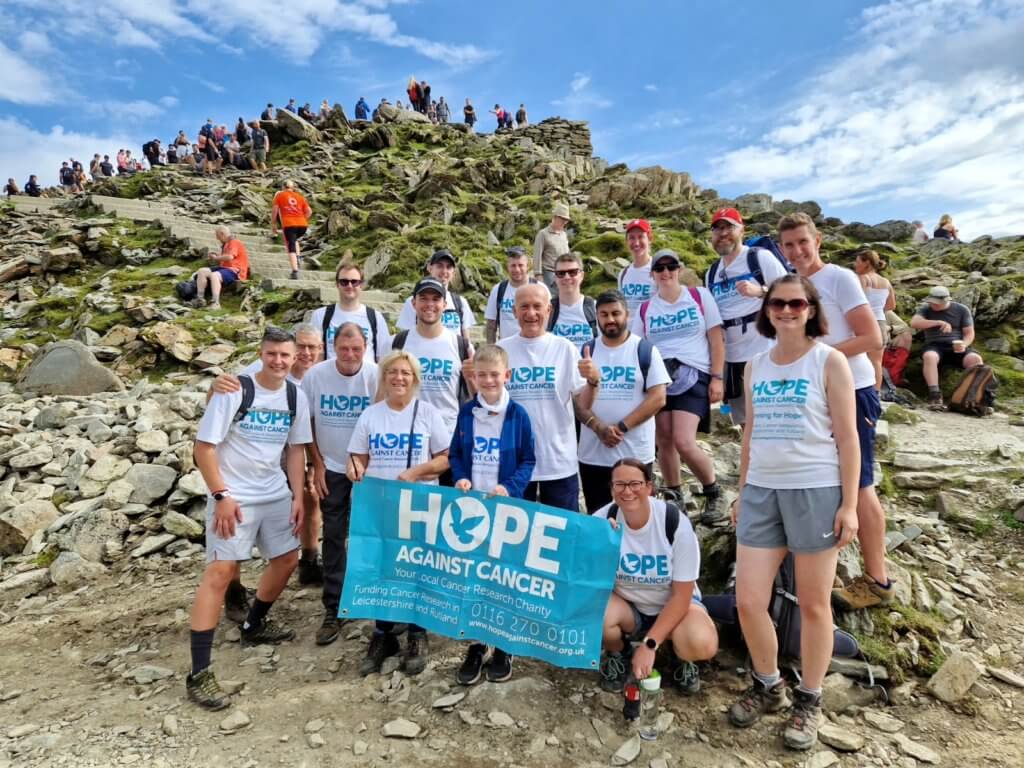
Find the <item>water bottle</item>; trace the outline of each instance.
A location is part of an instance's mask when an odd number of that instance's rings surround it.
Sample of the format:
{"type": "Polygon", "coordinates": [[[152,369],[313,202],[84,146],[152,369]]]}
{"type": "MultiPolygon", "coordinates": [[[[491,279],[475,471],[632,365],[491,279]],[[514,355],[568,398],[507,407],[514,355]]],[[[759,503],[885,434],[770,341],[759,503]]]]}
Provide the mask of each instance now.
{"type": "Polygon", "coordinates": [[[640,717],[638,727],[639,736],[645,740],[655,740],[658,736],[658,728],[657,723],[660,710],[661,688],[661,676],[657,670],[652,670],[650,676],[640,682],[640,717]]]}
{"type": "Polygon", "coordinates": [[[634,677],[630,674],[625,682],[623,689],[624,700],[623,709],[623,717],[628,722],[633,722],[639,719],[641,714],[641,695],[639,685],[634,677]]]}

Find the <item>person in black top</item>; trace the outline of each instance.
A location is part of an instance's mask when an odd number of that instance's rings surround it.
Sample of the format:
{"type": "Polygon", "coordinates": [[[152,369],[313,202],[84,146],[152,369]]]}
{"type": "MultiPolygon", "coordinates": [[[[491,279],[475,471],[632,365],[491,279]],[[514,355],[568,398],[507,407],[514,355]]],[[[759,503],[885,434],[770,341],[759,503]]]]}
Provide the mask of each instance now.
{"type": "Polygon", "coordinates": [[[311,105],[307,102],[298,110],[298,116],[305,120],[309,122],[312,122],[316,119],[312,111],[311,105]]]}
{"type": "Polygon", "coordinates": [[[239,117],[235,129],[235,137],[239,144],[244,144],[248,141],[250,136],[249,129],[242,117],[239,117]]]}
{"type": "Polygon", "coordinates": [[[939,370],[944,364],[966,369],[983,363],[981,356],[970,346],[975,337],[974,322],[970,310],[967,306],[951,300],[950,291],[944,286],[934,286],[911,320],[910,326],[914,329],[923,331],[924,343],[922,354],[922,374],[929,389],[929,409],[940,410],[944,409],[939,382],[939,370]]]}
{"type": "Polygon", "coordinates": [[[934,231],[933,238],[942,239],[959,242],[958,231],[953,223],[951,215],[945,213],[940,219],[938,226],[934,231]]]}
{"type": "Polygon", "coordinates": [[[38,183],[37,175],[32,174],[25,186],[24,193],[29,196],[36,197],[40,197],[42,191],[38,183]]]}
{"type": "Polygon", "coordinates": [[[7,183],[4,188],[3,193],[9,197],[19,195],[20,191],[14,179],[15,178],[9,178],[7,183]]]}
{"type": "Polygon", "coordinates": [[[110,177],[114,176],[114,168],[112,163],[111,163],[108,155],[104,155],[102,162],[100,164],[100,169],[104,177],[110,177]]]}
{"type": "Polygon", "coordinates": [[[276,116],[274,107],[272,103],[268,103],[266,108],[261,114],[261,120],[274,120],[276,116]]]}

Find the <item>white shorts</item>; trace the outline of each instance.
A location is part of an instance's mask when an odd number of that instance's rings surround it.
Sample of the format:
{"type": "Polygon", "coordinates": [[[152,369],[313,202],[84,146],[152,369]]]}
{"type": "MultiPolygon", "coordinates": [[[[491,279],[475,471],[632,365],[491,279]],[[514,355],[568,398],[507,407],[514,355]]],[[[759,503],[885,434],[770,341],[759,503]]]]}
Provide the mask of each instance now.
{"type": "Polygon", "coordinates": [[[288,497],[273,502],[241,504],[242,521],[236,525],[235,534],[229,539],[220,538],[213,530],[213,517],[215,502],[211,496],[208,500],[206,516],[206,555],[207,563],[219,560],[228,561],[245,561],[251,558],[253,545],[257,546],[262,556],[267,559],[272,559],[298,549],[301,541],[293,534],[290,520],[292,499],[288,497]]]}

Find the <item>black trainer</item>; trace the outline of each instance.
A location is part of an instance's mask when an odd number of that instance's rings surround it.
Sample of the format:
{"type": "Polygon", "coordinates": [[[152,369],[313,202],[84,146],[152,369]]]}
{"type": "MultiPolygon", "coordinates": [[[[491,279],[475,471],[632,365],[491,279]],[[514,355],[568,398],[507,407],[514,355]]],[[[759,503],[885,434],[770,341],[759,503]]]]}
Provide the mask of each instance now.
{"type": "Polygon", "coordinates": [[[230,706],[231,702],[227,695],[220,687],[211,668],[207,668],[195,675],[189,674],[186,679],[186,689],[189,700],[206,709],[216,711],[230,706]]]}
{"type": "Polygon", "coordinates": [[[309,560],[300,558],[298,565],[298,580],[301,585],[323,585],[323,569],[321,561],[319,557],[309,560]]]}
{"type": "Polygon", "coordinates": [[[332,643],[338,638],[341,622],[329,612],[326,612],[321,625],[316,634],[315,641],[317,645],[322,646],[328,645],[332,643]]]}
{"type": "Polygon", "coordinates": [[[242,625],[240,642],[242,647],[264,644],[276,644],[293,639],[295,635],[294,631],[276,624],[272,619],[266,618],[259,624],[247,629],[242,625]]]}
{"type": "Polygon", "coordinates": [[[429,654],[429,644],[426,631],[417,632],[409,631],[405,651],[403,655],[403,662],[402,666],[405,673],[410,676],[418,675],[425,669],[429,654]]]}
{"type": "Polygon", "coordinates": [[[397,637],[390,633],[374,632],[367,650],[366,656],[362,659],[359,669],[359,675],[366,676],[375,672],[379,672],[384,660],[399,653],[400,647],[397,637]]]}
{"type": "Polygon", "coordinates": [[[247,618],[250,608],[250,591],[237,581],[231,581],[225,594],[225,614],[228,620],[236,624],[242,624],[247,618]]]}
{"type": "Polygon", "coordinates": [[[606,652],[600,663],[599,669],[601,674],[600,686],[603,690],[615,693],[621,693],[627,674],[628,656],[622,652],[606,652]]]}
{"type": "Polygon", "coordinates": [[[499,683],[504,682],[510,679],[512,675],[512,666],[513,656],[496,647],[491,658],[487,663],[485,667],[485,676],[488,681],[494,683],[499,683]]]}
{"type": "Polygon", "coordinates": [[[472,643],[467,650],[465,658],[456,675],[456,680],[458,684],[466,686],[475,684],[481,677],[483,666],[483,661],[487,650],[486,645],[479,643],[472,643]]]}

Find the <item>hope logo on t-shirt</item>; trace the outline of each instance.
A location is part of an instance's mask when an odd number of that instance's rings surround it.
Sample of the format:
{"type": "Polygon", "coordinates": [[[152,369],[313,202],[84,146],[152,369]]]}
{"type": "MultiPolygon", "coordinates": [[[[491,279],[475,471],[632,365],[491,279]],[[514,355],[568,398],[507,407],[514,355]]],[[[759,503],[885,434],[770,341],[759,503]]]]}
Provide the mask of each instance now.
{"type": "Polygon", "coordinates": [[[370,405],[371,400],[370,396],[358,396],[334,395],[322,393],[320,397],[320,412],[322,417],[343,417],[347,415],[353,418],[357,416],[370,405]]]}
{"type": "Polygon", "coordinates": [[[634,578],[631,580],[639,582],[645,580],[661,581],[661,577],[670,577],[668,557],[664,555],[642,555],[635,553],[625,553],[620,559],[620,571],[634,578]]]}
{"type": "Polygon", "coordinates": [[[430,358],[420,357],[421,371],[421,377],[424,383],[429,382],[446,382],[450,380],[453,374],[453,361],[449,359],[430,358]]]}
{"type": "Polygon", "coordinates": [[[445,309],[442,314],[442,323],[445,328],[455,331],[460,331],[461,327],[461,320],[458,311],[453,309],[445,309]]]}
{"type": "Polygon", "coordinates": [[[621,291],[626,299],[643,300],[651,298],[652,286],[648,283],[624,283],[621,287],[621,291]]]}
{"type": "Polygon", "coordinates": [[[420,450],[423,444],[423,435],[418,433],[409,434],[379,433],[372,433],[367,436],[370,450],[376,454],[385,455],[392,455],[397,451],[405,452],[409,451],[411,442],[411,448],[414,452],[420,450]]]}
{"type": "Polygon", "coordinates": [[[738,283],[745,281],[757,282],[754,275],[750,272],[733,277],[727,277],[723,280],[714,282],[710,287],[712,293],[716,300],[721,300],[722,298],[731,297],[739,295],[737,287],[738,283]]]}
{"type": "Polygon", "coordinates": [[[512,369],[512,375],[511,379],[512,383],[535,384],[539,383],[544,384],[554,384],[555,378],[555,368],[552,366],[535,366],[533,367],[520,367],[512,369]]]}
{"type": "MultiPolygon", "coordinates": [[[[332,346],[338,330],[340,326],[333,326],[327,330],[327,346],[332,346]]],[[[362,331],[364,337],[364,341],[369,342],[370,338],[369,328],[360,326],[360,330],[362,331]]]]}
{"type": "Polygon", "coordinates": [[[700,322],[699,310],[694,306],[681,309],[674,313],[654,315],[649,320],[649,326],[651,333],[663,333],[671,331],[688,329],[698,326],[700,322]]]}
{"type": "Polygon", "coordinates": [[[765,380],[752,383],[753,402],[757,404],[792,405],[802,405],[806,403],[809,384],[809,380],[804,378],[797,379],[765,380]]]}
{"type": "Polygon", "coordinates": [[[279,442],[287,436],[292,424],[292,416],[289,412],[272,409],[254,409],[248,411],[245,417],[239,422],[238,427],[247,438],[255,441],[270,442],[279,442]]]}
{"type": "Polygon", "coordinates": [[[503,299],[500,309],[500,312],[514,317],[514,298],[507,297],[503,299]]]}
{"type": "Polygon", "coordinates": [[[490,461],[497,462],[499,459],[500,442],[499,438],[488,438],[477,435],[474,439],[473,453],[480,455],[482,461],[490,461]]]}

